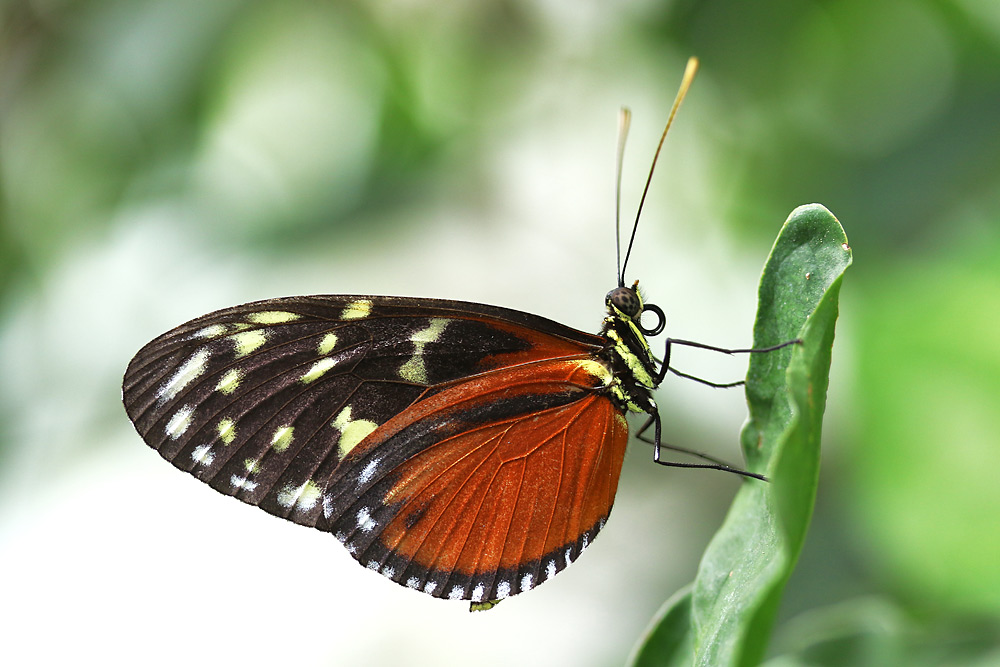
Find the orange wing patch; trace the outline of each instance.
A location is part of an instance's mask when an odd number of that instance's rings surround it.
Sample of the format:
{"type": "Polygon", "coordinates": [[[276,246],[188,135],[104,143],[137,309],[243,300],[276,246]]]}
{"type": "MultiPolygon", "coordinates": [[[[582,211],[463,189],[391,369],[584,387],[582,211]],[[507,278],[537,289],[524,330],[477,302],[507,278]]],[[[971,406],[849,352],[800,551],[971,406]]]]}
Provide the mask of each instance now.
{"type": "Polygon", "coordinates": [[[611,382],[610,372],[599,362],[579,357],[504,368],[457,383],[413,405],[366,439],[343,462],[328,489],[350,488],[346,482],[353,474],[365,488],[351,499],[332,497],[324,500],[331,528],[359,561],[401,583],[436,595],[477,601],[504,597],[534,587],[571,563],[602,528],[613,504],[628,436],[626,419],[602,390],[611,382]]]}
{"type": "Polygon", "coordinates": [[[380,539],[388,549],[428,569],[483,573],[537,560],[575,540],[609,514],[617,487],[628,429],[610,401],[594,394],[571,404],[459,434],[415,456],[396,471],[400,476],[391,493],[392,502],[401,503],[397,517],[387,525],[380,539]]]}

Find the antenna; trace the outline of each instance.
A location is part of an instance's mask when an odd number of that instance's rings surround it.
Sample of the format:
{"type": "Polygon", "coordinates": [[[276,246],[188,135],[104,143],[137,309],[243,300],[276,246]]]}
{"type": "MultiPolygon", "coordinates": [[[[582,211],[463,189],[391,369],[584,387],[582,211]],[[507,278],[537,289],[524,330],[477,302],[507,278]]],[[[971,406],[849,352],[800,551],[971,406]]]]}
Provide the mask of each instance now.
{"type": "Polygon", "coordinates": [[[619,115],[618,138],[616,165],[616,200],[615,204],[616,260],[618,271],[618,287],[624,286],[621,262],[620,220],[621,216],[621,187],[624,149],[631,121],[631,113],[629,108],[622,106],[619,115]]]}
{"type": "Polygon", "coordinates": [[[655,167],[667,133],[680,106],[685,97],[697,71],[699,63],[697,57],[691,57],[688,61],[678,92],[672,107],[664,130],[659,141],[641,197],[632,231],[624,260],[619,269],[619,286],[623,286],[624,274],[634,241],[641,212],[648,192],[655,167]]]}

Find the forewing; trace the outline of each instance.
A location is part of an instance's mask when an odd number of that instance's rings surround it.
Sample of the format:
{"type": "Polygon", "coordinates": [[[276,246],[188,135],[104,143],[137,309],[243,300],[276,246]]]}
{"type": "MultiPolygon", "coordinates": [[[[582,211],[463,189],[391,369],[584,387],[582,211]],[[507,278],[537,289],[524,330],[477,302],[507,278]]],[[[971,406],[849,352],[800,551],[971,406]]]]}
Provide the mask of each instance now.
{"type": "Polygon", "coordinates": [[[351,452],[329,480],[323,481],[323,519],[318,526],[335,533],[359,562],[401,584],[436,596],[478,602],[503,598],[533,588],[570,564],[601,530],[613,504],[628,436],[626,419],[601,390],[610,379],[606,367],[588,358],[541,362],[497,371],[453,385],[407,409],[351,452]]]}
{"type": "Polygon", "coordinates": [[[325,490],[316,480],[329,479],[343,455],[408,406],[453,381],[510,366],[586,353],[599,345],[601,339],[526,313],[463,302],[367,296],[317,296],[267,300],[218,311],[190,321],[150,342],[131,360],[123,381],[123,400],[128,414],[142,438],[168,460],[222,492],[299,523],[315,525],[320,516],[319,499],[325,490]]]}

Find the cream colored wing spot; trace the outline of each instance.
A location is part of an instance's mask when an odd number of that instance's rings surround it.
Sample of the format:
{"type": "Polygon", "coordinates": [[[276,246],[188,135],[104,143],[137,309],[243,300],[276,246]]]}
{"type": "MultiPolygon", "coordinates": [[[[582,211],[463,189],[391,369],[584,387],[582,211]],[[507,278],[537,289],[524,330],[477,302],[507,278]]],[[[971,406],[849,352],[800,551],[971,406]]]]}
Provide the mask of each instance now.
{"type": "Polygon", "coordinates": [[[241,476],[234,474],[231,476],[230,483],[233,488],[238,490],[240,489],[252,492],[256,490],[258,483],[252,480],[251,476],[259,472],[260,468],[258,459],[250,458],[246,458],[243,462],[243,466],[245,474],[241,476]]]}
{"type": "Polygon", "coordinates": [[[242,373],[236,369],[230,369],[220,379],[216,387],[216,390],[224,394],[232,394],[238,387],[242,378],[242,373]]]}
{"type": "Polygon", "coordinates": [[[399,370],[400,377],[410,382],[417,384],[427,384],[427,376],[425,367],[422,359],[419,355],[419,353],[415,353],[415,355],[402,365],[399,370]]]}
{"type": "Polygon", "coordinates": [[[301,376],[301,382],[308,384],[320,378],[336,364],[335,360],[329,357],[326,357],[315,362],[311,368],[301,376]]]}
{"type": "Polygon", "coordinates": [[[357,420],[352,422],[342,431],[340,439],[338,443],[338,448],[342,457],[348,453],[358,444],[377,428],[377,424],[368,420],[357,420]]]}
{"type": "Polygon", "coordinates": [[[262,312],[252,313],[247,316],[247,320],[252,323],[269,325],[285,323],[299,319],[301,316],[296,313],[281,311],[264,311],[262,312]]]}
{"type": "Polygon", "coordinates": [[[331,332],[324,335],[317,347],[317,352],[321,355],[327,355],[335,348],[338,338],[336,334],[331,332]]]}
{"type": "Polygon", "coordinates": [[[331,425],[336,428],[342,431],[351,421],[352,409],[350,405],[346,405],[334,419],[331,425]]]}
{"type": "Polygon", "coordinates": [[[424,360],[420,358],[419,353],[415,353],[406,363],[399,367],[399,377],[415,384],[427,384],[427,369],[424,365],[424,360]]]}
{"type": "Polygon", "coordinates": [[[245,331],[229,336],[234,345],[234,350],[237,358],[247,356],[261,347],[267,342],[269,332],[258,330],[245,331]]]}
{"type": "Polygon", "coordinates": [[[234,489],[244,489],[247,491],[252,492],[257,489],[258,484],[255,482],[249,479],[249,475],[243,476],[234,475],[231,476],[230,483],[234,489]]]}
{"type": "Polygon", "coordinates": [[[320,487],[311,479],[299,486],[285,485],[279,492],[277,496],[277,501],[282,507],[289,508],[295,507],[298,511],[306,511],[312,509],[318,501],[321,495],[320,487]]]}
{"type": "Polygon", "coordinates": [[[194,337],[198,338],[211,339],[218,337],[227,333],[227,329],[225,325],[221,324],[214,324],[203,328],[195,333],[194,337]]]}
{"type": "Polygon", "coordinates": [[[358,299],[348,304],[340,315],[340,319],[345,320],[363,319],[370,315],[373,303],[368,299],[358,299]]]}
{"type": "Polygon", "coordinates": [[[216,430],[219,438],[223,443],[225,445],[229,445],[236,439],[236,429],[234,421],[228,418],[223,418],[217,423],[216,430]]]}
{"type": "Polygon", "coordinates": [[[339,430],[341,435],[338,443],[338,447],[341,458],[345,456],[358,444],[378,427],[376,423],[369,420],[360,419],[356,420],[352,419],[352,410],[350,405],[343,408],[333,421],[331,425],[339,430]]]}
{"type": "Polygon", "coordinates": [[[415,349],[413,355],[400,368],[398,372],[401,378],[415,384],[428,384],[428,379],[426,369],[422,355],[426,344],[438,341],[451,320],[446,318],[431,318],[428,326],[424,329],[417,331],[409,339],[414,343],[415,349]]]}
{"type": "Polygon", "coordinates": [[[180,367],[166,384],[158,390],[157,397],[162,402],[173,399],[185,387],[205,372],[210,353],[206,347],[198,350],[180,367]]]}
{"type": "Polygon", "coordinates": [[[424,344],[437,341],[451,320],[447,318],[431,318],[427,327],[414,333],[410,338],[411,341],[418,344],[424,344]]]}
{"type": "Polygon", "coordinates": [[[274,432],[271,443],[271,447],[275,452],[280,453],[286,451],[293,441],[293,437],[294,427],[285,425],[280,427],[274,432]]]}
{"type": "Polygon", "coordinates": [[[358,476],[357,483],[357,487],[359,488],[370,482],[381,462],[381,457],[376,457],[368,462],[365,467],[358,476]]]}
{"type": "Polygon", "coordinates": [[[215,456],[211,449],[211,445],[206,444],[196,447],[192,452],[191,459],[197,464],[207,466],[211,465],[214,462],[215,456]]]}
{"type": "Polygon", "coordinates": [[[165,430],[167,436],[174,440],[178,439],[188,429],[192,422],[194,408],[189,405],[185,405],[178,410],[170,419],[166,425],[165,430]]]}
{"type": "Polygon", "coordinates": [[[379,525],[372,516],[368,507],[363,507],[358,512],[356,516],[357,526],[359,529],[366,533],[370,532],[379,525]]]}

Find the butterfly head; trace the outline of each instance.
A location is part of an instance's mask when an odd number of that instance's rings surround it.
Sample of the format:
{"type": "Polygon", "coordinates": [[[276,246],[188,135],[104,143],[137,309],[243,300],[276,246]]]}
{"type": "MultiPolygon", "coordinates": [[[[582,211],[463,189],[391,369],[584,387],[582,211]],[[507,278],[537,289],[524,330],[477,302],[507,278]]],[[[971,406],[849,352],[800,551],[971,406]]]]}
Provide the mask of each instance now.
{"type": "Polygon", "coordinates": [[[606,304],[609,314],[613,317],[623,319],[632,323],[645,335],[654,336],[662,332],[665,327],[665,315],[659,307],[653,304],[646,304],[638,287],[638,281],[635,281],[631,287],[621,286],[610,291],[606,296],[606,304]],[[641,322],[641,315],[649,310],[658,318],[656,324],[651,328],[644,327],[641,322]]]}

